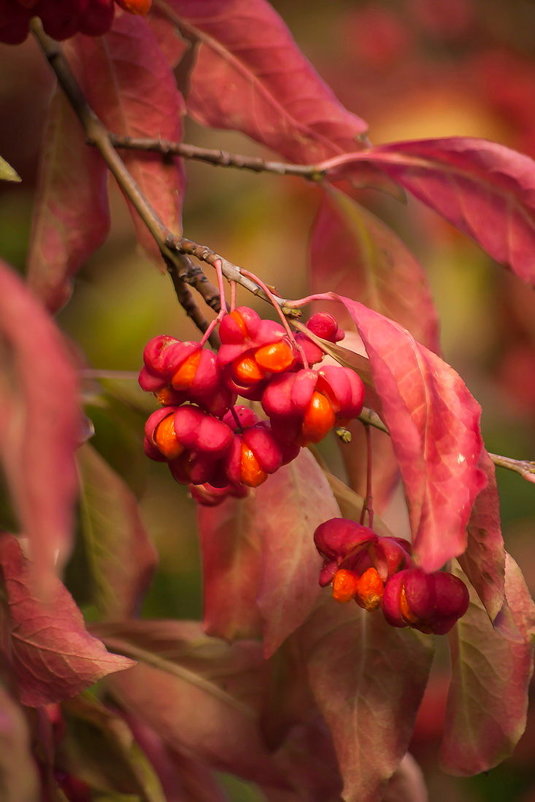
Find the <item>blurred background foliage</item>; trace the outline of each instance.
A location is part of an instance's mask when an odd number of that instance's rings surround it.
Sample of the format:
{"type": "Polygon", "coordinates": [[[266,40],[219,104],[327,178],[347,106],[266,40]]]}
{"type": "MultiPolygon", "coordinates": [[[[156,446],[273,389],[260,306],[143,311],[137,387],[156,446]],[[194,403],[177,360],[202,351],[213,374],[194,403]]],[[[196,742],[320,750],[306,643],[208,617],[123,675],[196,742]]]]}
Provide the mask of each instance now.
{"type": "MultiPolygon", "coordinates": [[[[535,156],[535,3],[529,0],[389,0],[321,2],[317,0],[276,0],[272,3],[287,22],[300,46],[346,106],[368,120],[373,143],[404,139],[464,135],[488,138],[535,156]]],[[[139,496],[144,521],[159,552],[161,565],[144,601],[142,614],[149,617],[198,618],[202,615],[199,554],[196,539],[194,506],[183,488],[175,484],[163,465],[146,461],[141,450],[143,417],[154,405],[138,390],[135,378],[145,341],[162,332],[187,340],[197,335],[177,305],[171,286],[136,247],[128,212],[118,192],[112,187],[113,228],[107,243],[92,257],[76,279],[72,299],[57,317],[89,370],[109,372],[103,380],[88,377],[84,390],[95,433],[92,443],[139,496]]],[[[483,407],[483,429],[488,450],[520,458],[535,458],[535,299],[532,291],[485,256],[475,245],[413,199],[404,206],[389,197],[366,194],[374,210],[396,230],[426,267],[440,316],[444,357],[460,372],[483,407]]],[[[296,297],[307,293],[307,250],[310,229],[319,200],[319,190],[297,179],[252,174],[193,163],[187,164],[188,190],[184,210],[184,232],[276,285],[283,296],[296,297]]],[[[23,177],[20,185],[0,184],[0,255],[23,272],[29,232],[43,118],[52,83],[47,67],[31,41],[20,47],[0,46],[0,152],[23,177]]],[[[436,769],[445,687],[439,663],[414,737],[413,752],[425,771],[433,802],[535,801],[535,723],[532,719],[515,755],[488,775],[469,779],[450,778],[436,769]]],[[[535,590],[535,489],[516,475],[498,469],[506,544],[522,567],[531,589],[535,590]]],[[[195,144],[260,155],[264,151],[241,135],[206,130],[188,120],[185,139],[195,144]]],[[[89,618],[94,614],[81,539],[66,578],[89,618]]],[[[247,784],[228,779],[228,794],[233,801],[259,798],[247,784]]]]}

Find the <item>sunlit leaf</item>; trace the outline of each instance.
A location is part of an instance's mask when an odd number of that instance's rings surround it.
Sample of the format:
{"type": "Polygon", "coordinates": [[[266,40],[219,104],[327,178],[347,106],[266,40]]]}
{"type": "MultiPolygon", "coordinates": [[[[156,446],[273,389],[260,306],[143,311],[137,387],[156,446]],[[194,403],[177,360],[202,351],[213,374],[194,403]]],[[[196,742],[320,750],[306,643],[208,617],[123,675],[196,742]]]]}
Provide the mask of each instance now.
{"type": "Polygon", "coordinates": [[[21,178],[20,177],[15,170],[5,159],[0,156],[0,180],[15,182],[20,182],[21,178]]]}

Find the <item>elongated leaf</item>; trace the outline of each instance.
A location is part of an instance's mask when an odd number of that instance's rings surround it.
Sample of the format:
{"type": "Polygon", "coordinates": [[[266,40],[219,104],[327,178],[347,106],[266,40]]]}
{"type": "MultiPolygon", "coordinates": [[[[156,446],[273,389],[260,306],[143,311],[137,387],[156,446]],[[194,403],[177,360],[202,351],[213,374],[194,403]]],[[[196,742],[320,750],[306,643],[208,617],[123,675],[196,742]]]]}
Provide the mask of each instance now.
{"type": "Polygon", "coordinates": [[[382,798],[385,783],[394,773],[407,749],[417,710],[423,694],[432,658],[433,638],[419,635],[413,631],[396,629],[387,625],[380,613],[364,613],[355,604],[339,605],[327,597],[299,632],[310,684],[318,705],[330,729],[333,738],[344,783],[343,802],[375,802],[382,798]]]}
{"type": "Polygon", "coordinates": [[[72,510],[76,489],[74,455],[81,427],[77,395],[76,375],[61,334],[41,305],[6,264],[0,262],[0,456],[21,528],[30,540],[30,547],[43,592],[56,569],[60,569],[69,551],[71,534],[72,510]]]}
{"type": "Polygon", "coordinates": [[[94,602],[104,616],[113,619],[129,617],[135,613],[152,574],[156,561],[156,552],[143,525],[137,501],[134,495],[123,480],[89,444],[85,444],[79,451],[78,459],[82,483],[82,519],[86,553],[91,567],[96,591],[94,602]]]}
{"type": "Polygon", "coordinates": [[[498,144],[477,138],[454,137],[450,138],[400,142],[382,145],[368,152],[366,159],[383,170],[402,186],[474,239],[497,261],[507,266],[525,281],[533,285],[535,281],[535,162],[527,156],[498,144]]]}
{"type": "Polygon", "coordinates": [[[100,625],[96,630],[109,646],[135,657],[139,662],[133,670],[106,682],[113,695],[125,709],[151,726],[169,746],[192,753],[212,766],[255,781],[285,784],[261,739],[257,708],[263,680],[262,658],[259,645],[254,643],[237,643],[230,646],[202,634],[198,625],[170,621],[164,622],[139,622],[121,625],[100,625]],[[151,628],[156,628],[155,636],[151,635],[151,628]]]}
{"type": "Polygon", "coordinates": [[[331,155],[360,149],[366,125],[359,117],[347,111],[317,74],[295,44],[285,24],[266,0],[206,0],[202,3],[191,0],[162,0],[157,6],[178,23],[185,35],[198,40],[200,44],[194,69],[191,74],[187,109],[199,122],[210,126],[240,130],[294,162],[314,163],[331,155]]]}
{"type": "Polygon", "coordinates": [[[439,352],[438,322],[426,275],[419,263],[393,231],[380,220],[343,193],[332,190],[325,193],[312,229],[310,248],[310,285],[313,292],[331,291],[357,300],[408,329],[416,340],[435,352],[439,352]]]}
{"type": "Polygon", "coordinates": [[[328,292],[323,298],[340,300],[351,315],[365,344],[371,364],[376,390],[381,402],[381,414],[389,430],[405,489],[413,538],[414,555],[421,566],[428,571],[438,570],[449,559],[464,552],[467,541],[466,528],[474,500],[486,484],[486,477],[478,466],[482,445],[479,426],[480,408],[456,372],[436,355],[415,341],[408,331],[392,321],[356,302],[328,292]]]}
{"type": "Polygon", "coordinates": [[[0,708],[1,712],[0,741],[0,791],[3,802],[33,802],[40,797],[40,785],[37,767],[31,752],[30,736],[28,730],[27,722],[21,709],[2,686],[0,686],[0,708]]]}
{"type": "Polygon", "coordinates": [[[261,616],[257,604],[257,596],[261,580],[262,562],[260,539],[255,528],[256,510],[254,498],[250,497],[242,500],[230,498],[214,508],[198,506],[198,525],[202,556],[203,578],[204,627],[209,634],[231,640],[238,638],[260,637],[262,632],[261,616]]]}
{"type": "Polygon", "coordinates": [[[480,466],[487,476],[488,484],[476,499],[468,525],[467,549],[459,558],[459,562],[485,607],[491,621],[495,621],[502,610],[505,599],[504,575],[505,571],[505,549],[501,531],[499,499],[494,466],[486,451],[481,454],[480,466]]]}
{"type": "Polygon", "coordinates": [[[0,180],[15,182],[20,182],[21,180],[20,176],[18,175],[16,171],[5,159],[0,156],[0,180]]]}
{"type": "MultiPolygon", "coordinates": [[[[171,70],[154,34],[145,21],[133,15],[125,14],[117,19],[109,33],[101,37],[76,36],[70,42],[74,55],[80,59],[89,102],[106,126],[115,134],[134,137],[159,137],[179,142],[181,138],[181,117],[183,103],[171,70]]],[[[181,205],[183,194],[183,175],[177,159],[163,160],[159,154],[124,152],[123,157],[133,177],[146,198],[162,221],[172,232],[179,233],[181,205]]],[[[138,238],[143,247],[162,264],[155,244],[145,225],[131,208],[138,238]]]]}
{"type": "Polygon", "coordinates": [[[33,214],[28,260],[28,280],[31,288],[53,313],[67,302],[72,291],[71,280],[86,260],[105,240],[109,227],[109,214],[107,196],[107,168],[99,153],[87,144],[82,127],[68,103],[62,90],[57,88],[51,101],[44,136],[36,199],[33,214]]]}
{"type": "Polygon", "coordinates": [[[272,475],[256,492],[255,513],[252,523],[260,538],[262,551],[262,576],[258,598],[258,603],[263,619],[264,649],[266,657],[271,655],[280,645],[309,615],[320,591],[318,580],[321,561],[314,545],[313,535],[317,526],[330,518],[340,516],[340,511],[324,474],[308,450],[303,448],[295,460],[272,475]]]}
{"type": "Polygon", "coordinates": [[[493,628],[481,603],[473,591],[468,612],[456,625],[450,635],[453,675],[447,705],[445,733],[441,749],[441,761],[447,771],[455,774],[468,775],[488,770],[500,762],[511,753],[525,728],[529,686],[533,665],[531,640],[535,631],[534,607],[520,570],[512,558],[507,555],[505,580],[507,597],[516,624],[525,641],[518,643],[512,642],[493,628]]]}
{"type": "Polygon", "coordinates": [[[130,659],[108,653],[102,643],[87,632],[80,612],[65,587],[56,578],[48,604],[40,600],[32,593],[30,565],[23,555],[19,541],[14,536],[4,535],[0,539],[0,564],[6,591],[9,619],[10,660],[22,703],[31,706],[40,706],[60,701],[74,695],[111,672],[121,671],[134,665],[130,659]]]}

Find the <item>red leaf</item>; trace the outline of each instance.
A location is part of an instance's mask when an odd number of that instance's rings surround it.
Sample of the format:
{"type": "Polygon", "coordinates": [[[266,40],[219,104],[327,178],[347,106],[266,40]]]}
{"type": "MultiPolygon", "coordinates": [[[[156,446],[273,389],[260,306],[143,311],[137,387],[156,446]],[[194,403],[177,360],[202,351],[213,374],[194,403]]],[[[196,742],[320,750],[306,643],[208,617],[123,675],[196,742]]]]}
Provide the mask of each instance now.
{"type": "Polygon", "coordinates": [[[264,682],[264,663],[258,643],[241,642],[230,645],[204,635],[196,623],[172,621],[134,621],[117,624],[100,625],[96,628],[107,644],[136,658],[139,662],[131,671],[108,678],[107,685],[121,705],[131,714],[148,724],[171,748],[191,754],[220,770],[233,772],[247,779],[279,785],[286,785],[261,738],[259,724],[259,704],[264,682]]]}
{"type": "MultiPolygon", "coordinates": [[[[89,102],[108,129],[117,135],[136,137],[159,137],[179,142],[181,138],[181,117],[183,103],[171,70],[154,34],[145,21],[133,15],[125,14],[116,19],[109,33],[101,37],[77,36],[70,40],[68,47],[80,61],[89,102]]],[[[175,233],[180,232],[180,214],[184,180],[179,160],[163,160],[159,154],[126,152],[121,155],[142,192],[164,224],[175,233]]],[[[131,208],[138,239],[145,249],[161,263],[158,250],[145,225],[131,208]]]]}
{"type": "Polygon", "coordinates": [[[256,601],[261,577],[262,561],[258,534],[255,530],[256,506],[254,499],[250,497],[243,500],[230,498],[214,508],[198,506],[198,525],[202,556],[204,626],[207,633],[229,640],[260,637],[262,630],[260,613],[256,601]]]}
{"type": "Polygon", "coordinates": [[[107,167],[97,151],[87,145],[82,127],[68,103],[62,90],[57,88],[50,104],[44,138],[28,259],[28,281],[30,286],[53,313],[67,302],[72,291],[70,279],[105,239],[109,228],[109,215],[107,199],[107,167]]]}
{"type": "Polygon", "coordinates": [[[88,443],[79,450],[78,459],[82,483],[82,520],[85,552],[91,571],[94,587],[94,602],[101,613],[109,619],[121,619],[135,614],[152,575],[156,562],[156,551],[143,525],[137,500],[127,485],[102,457],[88,443]]]}
{"type": "Polygon", "coordinates": [[[415,341],[408,331],[397,324],[359,303],[332,293],[326,293],[322,298],[340,300],[351,315],[364,342],[370,360],[376,390],[380,399],[382,416],[389,430],[405,488],[412,533],[415,557],[425,571],[434,571],[442,567],[447,560],[464,552],[467,541],[466,527],[475,498],[486,484],[485,476],[478,466],[482,443],[479,426],[480,408],[456,372],[436,355],[415,341]]]}
{"type": "Polygon", "coordinates": [[[488,483],[476,499],[468,525],[468,537],[466,551],[459,558],[459,562],[486,609],[491,621],[495,621],[502,610],[505,598],[504,593],[505,553],[501,527],[499,499],[494,466],[487,452],[483,450],[480,461],[480,466],[487,476],[488,483]]]}
{"type": "Polygon", "coordinates": [[[381,799],[384,784],[394,773],[407,749],[417,710],[423,694],[432,658],[432,639],[409,630],[396,629],[387,625],[380,613],[363,613],[354,604],[338,605],[327,598],[299,632],[311,686],[318,705],[331,731],[344,781],[343,799],[347,802],[376,802],[381,799]]]}
{"type": "Polygon", "coordinates": [[[525,281],[531,284],[535,284],[535,162],[526,156],[499,144],[476,138],[453,137],[449,138],[402,142],[382,145],[367,152],[363,158],[382,169],[394,180],[475,240],[497,261],[506,265],[525,281]]]}
{"type": "Polygon", "coordinates": [[[450,635],[453,674],[448,700],[444,738],[441,748],[441,761],[447,771],[455,774],[469,775],[488,770],[499,763],[511,753],[525,728],[529,686],[533,665],[531,639],[535,631],[534,606],[519,568],[511,557],[507,555],[505,581],[506,595],[516,625],[525,640],[514,643],[493,628],[484,609],[476,595],[472,592],[469,610],[457,623],[450,635]]]}
{"type": "Polygon", "coordinates": [[[0,261],[0,349],[2,353],[0,376],[0,456],[21,528],[29,538],[31,551],[43,589],[57,567],[61,567],[68,553],[71,538],[72,510],[76,492],[76,476],[74,458],[81,428],[76,375],[61,334],[41,305],[6,264],[0,261]]]}
{"type": "Polygon", "coordinates": [[[325,475],[309,451],[303,448],[297,458],[271,476],[256,492],[254,517],[250,522],[260,541],[262,573],[257,602],[263,619],[264,651],[266,658],[274,653],[282,643],[309,615],[320,591],[318,580],[321,561],[313,541],[313,534],[317,526],[330,518],[340,516],[340,511],[325,475]]]}
{"type": "MultiPolygon", "coordinates": [[[[334,291],[344,296],[357,299],[367,306],[399,323],[410,331],[416,340],[436,352],[440,351],[437,318],[425,272],[400,239],[381,221],[342,193],[331,191],[325,194],[313,227],[310,246],[310,283],[313,292],[334,291]]],[[[390,441],[387,436],[374,432],[373,488],[375,505],[380,510],[388,500],[397,477],[397,466],[390,441]]],[[[350,448],[342,443],[340,448],[352,487],[363,494],[366,478],[366,450],[362,427],[357,423],[351,427],[353,440],[350,448]]],[[[337,312],[339,324],[344,328],[351,317],[337,312]]],[[[347,335],[342,346],[350,347],[347,335]]]]}
{"type": "Polygon", "coordinates": [[[22,704],[36,707],[61,701],[78,693],[107,674],[129,668],[134,664],[130,659],[108,653],[102,643],[87,632],[82,616],[66,588],[56,578],[52,586],[49,604],[33,595],[31,585],[31,567],[23,556],[20,544],[15,537],[5,535],[0,538],[0,563],[5,585],[9,615],[9,632],[10,640],[9,657],[22,704]]]}
{"type": "Polygon", "coordinates": [[[360,149],[367,124],[344,108],[299,50],[285,24],[266,0],[208,0],[200,4],[195,0],[163,0],[157,5],[169,18],[176,21],[186,37],[198,39],[200,45],[195,66],[191,74],[188,109],[199,122],[206,125],[239,130],[294,162],[313,163],[332,155],[360,149]]]}

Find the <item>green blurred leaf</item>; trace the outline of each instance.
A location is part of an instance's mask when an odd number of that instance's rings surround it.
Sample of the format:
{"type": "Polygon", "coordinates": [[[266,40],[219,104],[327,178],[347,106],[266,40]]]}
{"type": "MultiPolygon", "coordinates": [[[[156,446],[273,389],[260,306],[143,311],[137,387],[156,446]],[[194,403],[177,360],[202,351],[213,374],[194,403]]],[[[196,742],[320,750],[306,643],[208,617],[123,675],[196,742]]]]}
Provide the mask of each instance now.
{"type": "Polygon", "coordinates": [[[15,182],[21,182],[22,179],[20,177],[11,165],[4,159],[0,155],[0,180],[15,182]]]}
{"type": "Polygon", "coordinates": [[[147,757],[136,742],[133,735],[125,721],[110,711],[101,703],[84,695],[68,701],[63,707],[67,731],[62,747],[66,770],[93,787],[113,794],[110,798],[106,792],[105,798],[122,799],[122,794],[135,794],[134,798],[148,802],[165,802],[165,797],[159,780],[147,757]]]}
{"type": "Polygon", "coordinates": [[[129,487],[92,446],[86,444],[78,451],[78,464],[82,482],[81,497],[81,521],[86,553],[95,588],[94,602],[103,615],[113,618],[127,617],[135,612],[154,569],[156,561],[156,552],[143,525],[137,501],[129,487]]]}

